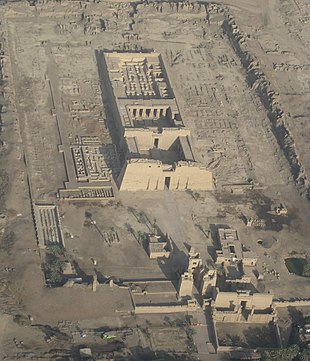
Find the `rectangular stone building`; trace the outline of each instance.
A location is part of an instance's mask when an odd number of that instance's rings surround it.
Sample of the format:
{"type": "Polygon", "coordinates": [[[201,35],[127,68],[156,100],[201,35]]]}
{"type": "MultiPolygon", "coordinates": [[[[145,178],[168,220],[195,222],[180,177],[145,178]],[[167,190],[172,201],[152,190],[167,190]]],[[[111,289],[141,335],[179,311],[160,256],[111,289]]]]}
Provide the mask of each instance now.
{"type": "Polygon", "coordinates": [[[196,161],[191,144],[190,131],[184,125],[160,54],[155,52],[139,53],[97,52],[98,67],[107,92],[118,139],[118,145],[122,154],[122,169],[117,180],[120,190],[134,191],[145,190],[184,190],[188,189],[197,190],[211,190],[213,186],[212,173],[196,161]]]}

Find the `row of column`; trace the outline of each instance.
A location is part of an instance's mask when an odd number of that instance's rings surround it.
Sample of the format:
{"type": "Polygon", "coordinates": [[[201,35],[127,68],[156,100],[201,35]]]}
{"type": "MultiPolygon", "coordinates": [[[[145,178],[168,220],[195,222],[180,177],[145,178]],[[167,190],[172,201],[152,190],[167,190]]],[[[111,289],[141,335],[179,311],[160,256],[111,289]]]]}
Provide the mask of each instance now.
{"type": "Polygon", "coordinates": [[[160,118],[168,116],[167,115],[168,108],[134,108],[130,107],[129,110],[130,114],[132,118],[153,119],[160,118]]]}

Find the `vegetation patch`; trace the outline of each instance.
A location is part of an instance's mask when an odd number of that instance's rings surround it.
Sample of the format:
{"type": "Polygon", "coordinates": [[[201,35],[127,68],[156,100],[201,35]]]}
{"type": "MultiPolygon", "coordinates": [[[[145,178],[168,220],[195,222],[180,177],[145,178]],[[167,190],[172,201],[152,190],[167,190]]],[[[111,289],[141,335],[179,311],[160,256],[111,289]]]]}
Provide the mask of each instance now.
{"type": "Polygon", "coordinates": [[[8,232],[7,232],[4,234],[0,244],[0,250],[7,252],[9,255],[10,253],[16,238],[15,233],[12,231],[8,232]]]}
{"type": "Polygon", "coordinates": [[[263,352],[262,356],[261,361],[309,361],[310,357],[310,350],[308,349],[302,349],[297,345],[292,345],[289,347],[284,349],[268,351],[263,352]]]}
{"type": "Polygon", "coordinates": [[[249,348],[256,348],[260,347],[273,349],[278,347],[274,325],[271,322],[269,325],[251,324],[251,325],[239,323],[237,327],[235,323],[218,323],[217,327],[219,342],[220,346],[229,346],[249,348]]]}
{"type": "Polygon", "coordinates": [[[44,272],[47,283],[52,286],[59,286],[63,284],[66,280],[63,274],[63,272],[66,262],[72,262],[73,260],[72,256],[67,252],[65,248],[60,246],[56,245],[54,246],[48,246],[46,249],[45,261],[44,266],[44,272]]]}

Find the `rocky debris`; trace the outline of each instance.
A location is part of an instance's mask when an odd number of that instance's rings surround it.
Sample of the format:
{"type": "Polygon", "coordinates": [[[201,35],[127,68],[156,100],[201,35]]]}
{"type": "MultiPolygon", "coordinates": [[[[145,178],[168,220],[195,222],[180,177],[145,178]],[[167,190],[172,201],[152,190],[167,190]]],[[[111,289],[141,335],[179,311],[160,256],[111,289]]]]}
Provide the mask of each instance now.
{"type": "Polygon", "coordinates": [[[296,185],[301,193],[306,196],[309,201],[310,194],[310,185],[306,174],[298,156],[293,137],[288,127],[288,117],[290,116],[283,111],[280,103],[279,94],[273,88],[271,83],[267,78],[260,66],[259,60],[254,55],[249,52],[247,42],[249,36],[242,31],[237,24],[235,19],[225,8],[225,19],[222,26],[224,32],[228,38],[235,52],[238,56],[245,70],[247,75],[246,79],[249,86],[255,91],[266,110],[271,126],[272,131],[290,166],[291,173],[296,185]]]}

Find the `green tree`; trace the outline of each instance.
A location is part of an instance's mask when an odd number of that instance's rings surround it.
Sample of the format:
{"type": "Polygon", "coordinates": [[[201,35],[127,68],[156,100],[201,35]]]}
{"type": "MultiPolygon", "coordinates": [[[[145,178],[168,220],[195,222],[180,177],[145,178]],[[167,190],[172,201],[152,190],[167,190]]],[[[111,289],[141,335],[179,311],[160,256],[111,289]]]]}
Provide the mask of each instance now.
{"type": "Polygon", "coordinates": [[[62,280],[62,275],[58,272],[54,270],[52,270],[49,275],[49,280],[53,283],[60,283],[62,280]]]}
{"type": "Polygon", "coordinates": [[[310,349],[305,349],[300,353],[299,357],[300,361],[309,361],[310,359],[310,349]]]}
{"type": "Polygon", "coordinates": [[[85,211],[85,218],[90,219],[92,218],[92,213],[91,213],[87,211],[85,211]]]}
{"type": "Polygon", "coordinates": [[[138,222],[144,224],[148,223],[147,222],[147,219],[145,214],[143,212],[139,212],[138,217],[138,222]]]}
{"type": "Polygon", "coordinates": [[[226,335],[228,336],[224,338],[221,342],[222,345],[227,346],[231,346],[233,345],[233,341],[229,335],[226,335]]]}
{"type": "Polygon", "coordinates": [[[293,345],[289,347],[288,348],[275,351],[266,351],[262,356],[262,357],[261,361],[293,361],[298,360],[296,356],[299,356],[299,352],[300,350],[298,345],[293,345]]]}
{"type": "Polygon", "coordinates": [[[127,210],[128,212],[133,214],[135,217],[135,209],[132,207],[128,207],[127,210]]]}
{"type": "Polygon", "coordinates": [[[62,247],[58,245],[51,245],[47,247],[47,252],[55,256],[56,257],[63,255],[64,251],[63,247],[62,247]]]}
{"type": "Polygon", "coordinates": [[[65,261],[64,260],[56,259],[52,262],[51,267],[52,269],[56,271],[61,272],[61,271],[63,268],[65,264],[65,261]]]}
{"type": "Polygon", "coordinates": [[[304,266],[303,271],[303,276],[305,276],[310,277],[310,263],[308,263],[304,266]]]}
{"type": "Polygon", "coordinates": [[[241,346],[241,340],[239,336],[237,335],[231,335],[227,334],[225,338],[222,340],[222,344],[225,346],[241,346]]]}
{"type": "Polygon", "coordinates": [[[305,316],[304,319],[304,324],[306,324],[310,323],[310,316],[305,316]]]}
{"type": "Polygon", "coordinates": [[[139,244],[145,240],[145,233],[139,230],[137,233],[137,236],[139,244]]]}
{"type": "Polygon", "coordinates": [[[152,225],[154,235],[155,234],[157,234],[157,219],[155,218],[154,217],[152,225]]]}
{"type": "Polygon", "coordinates": [[[132,234],[134,234],[134,231],[132,227],[129,223],[125,223],[125,227],[128,232],[132,234]]]}

